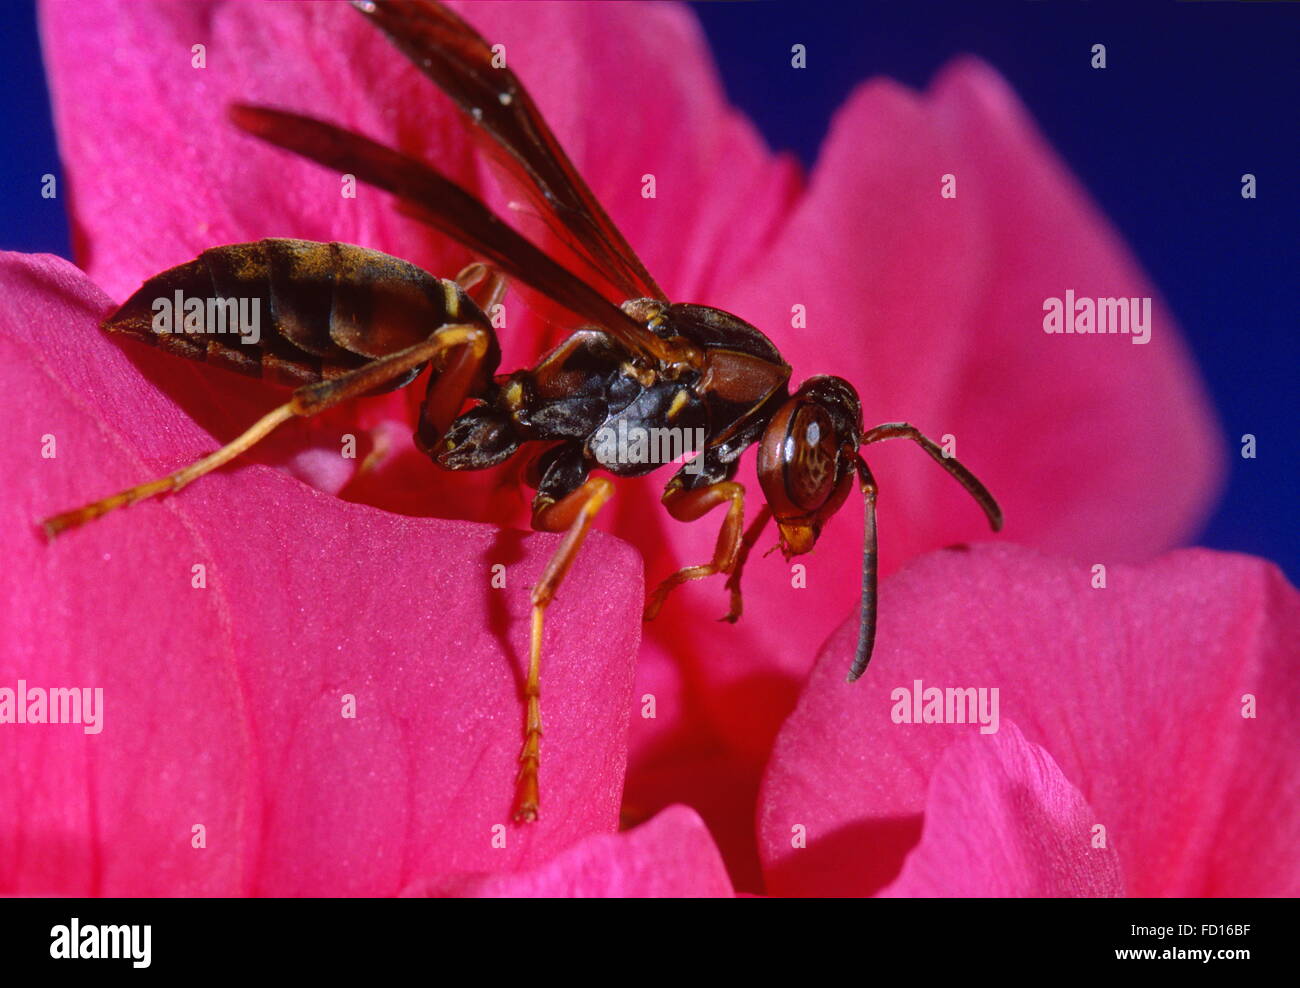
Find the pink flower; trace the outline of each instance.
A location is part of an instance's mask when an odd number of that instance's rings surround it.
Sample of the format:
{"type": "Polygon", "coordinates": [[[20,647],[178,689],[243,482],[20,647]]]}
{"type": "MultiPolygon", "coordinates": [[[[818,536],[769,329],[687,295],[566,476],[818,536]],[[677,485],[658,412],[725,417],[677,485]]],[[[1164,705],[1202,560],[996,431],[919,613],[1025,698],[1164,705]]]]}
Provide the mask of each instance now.
{"type": "MultiPolygon", "coordinates": [[[[623,814],[634,821],[686,801],[706,819],[740,888],[759,887],[752,821],[760,771],[821,642],[856,604],[861,522],[854,511],[833,522],[797,591],[780,557],[754,558],[746,575],[746,617],[735,628],[713,622],[726,606],[719,580],[683,588],[646,632],[629,692],[641,588],[634,559],[610,539],[592,542],[549,620],[547,761],[554,773],[547,805],[582,804],[492,858],[475,841],[504,811],[519,715],[509,676],[520,638],[509,618],[552,540],[387,516],[375,508],[520,526],[527,514],[508,467],[485,475],[443,475],[412,448],[410,393],[371,400],[284,432],[253,455],[355,505],[344,504],[261,470],[232,470],[196,485],[166,506],[140,506],[50,550],[24,541],[35,518],[179,464],[240,430],[273,401],[256,385],[134,347],[104,343],[92,324],[109,304],[64,267],[13,260],[10,321],[34,383],[97,412],[97,434],[141,449],[142,462],[113,462],[100,447],[54,485],[48,469],[23,461],[10,535],[42,595],[94,573],[101,594],[72,599],[54,620],[27,615],[14,653],[25,670],[90,635],[81,656],[136,682],[145,661],[180,677],[165,705],[181,723],[151,725],[152,699],[139,700],[140,731],[163,749],[227,766],[236,778],[195,782],[218,805],[232,802],[221,786],[283,781],[289,794],[274,803],[324,847],[362,848],[345,891],[390,890],[442,874],[539,867],[562,846],[611,831],[624,749],[631,751],[623,814]],[[291,757],[293,724],[278,739],[262,719],[307,718],[304,695],[276,707],[281,663],[297,668],[303,690],[343,689],[365,670],[403,702],[389,711],[407,782],[401,821],[364,814],[341,780],[386,778],[395,749],[369,740],[305,767],[291,757]],[[199,701],[190,690],[216,640],[241,703],[258,705],[253,733],[228,750],[183,718],[199,701]],[[206,627],[183,609],[201,606],[160,561],[194,556],[200,543],[253,592],[206,627]],[[428,573],[481,566],[490,545],[513,547],[507,606],[473,578],[442,588],[428,573]],[[452,782],[422,761],[473,729],[477,763],[452,782]],[[138,540],[161,570],[105,575],[87,561],[138,540]],[[356,431],[373,468],[357,476],[335,454],[341,432],[356,431]],[[71,341],[58,369],[28,340],[49,338],[54,325],[71,341]],[[563,724],[598,723],[615,734],[563,742],[563,724]],[[159,636],[169,656],[121,634],[123,627],[159,636]],[[192,513],[193,527],[164,537],[153,528],[192,513]],[[265,505],[264,514],[226,508],[200,518],[199,505],[265,505]],[[384,854],[383,874],[361,876],[376,848],[384,854]],[[251,533],[272,510],[282,514],[265,536],[251,533]],[[655,696],[656,718],[640,717],[646,693],[655,696]],[[564,662],[596,654],[588,673],[564,662]],[[341,672],[318,656],[348,654],[341,672]],[[379,594],[399,573],[403,592],[379,594]]],[[[1157,299],[1151,343],[1044,335],[1042,302],[1067,291],[1100,296],[1154,295],[1132,258],[1050,151],[996,73],[973,60],[951,65],[923,96],[879,80],[860,87],[837,116],[809,184],[724,101],[698,28],[686,10],[657,5],[486,5],[463,10],[508,56],[602,202],[671,297],[731,309],[765,330],[802,377],[834,371],[858,385],[870,422],[909,419],[931,434],[957,436],[960,455],[1004,502],[1008,538],[1082,561],[1140,560],[1189,536],[1212,498],[1223,459],[1216,427],[1169,312],[1157,299]],[[938,196],[943,174],[958,176],[958,199],[938,196]],[[656,175],[657,199],[640,197],[643,174],[656,175]],[[806,307],[807,328],[792,327],[794,305],[806,307]]],[[[505,210],[449,102],[343,4],[43,4],[44,34],[81,265],[115,299],[211,245],[284,235],[376,246],[446,276],[470,258],[465,251],[392,211],[388,197],[369,188],[343,199],[336,175],[241,136],[224,119],[233,100],[313,113],[420,156],[505,210]],[[191,67],[192,45],[205,45],[206,68],[191,67]],[[85,59],[89,38],[114,57],[85,59]]],[[[883,571],[927,550],[985,535],[981,515],[923,455],[891,445],[870,450],[880,483],[883,571]]],[[[649,581],[709,556],[720,518],[684,527],[663,514],[654,481],[623,484],[601,524],[637,546],[649,581]]],[[[314,887],[313,855],[244,810],[230,810],[248,835],[225,890],[292,891],[314,887]]],[[[505,366],[526,364],[565,331],[511,296],[505,366]]],[[[94,814],[54,829],[98,871],[118,852],[94,814]]],[[[184,844],[174,888],[208,890],[212,870],[184,844]]],[[[1034,753],[1013,747],[994,753],[1004,773],[1045,772],[1034,753]]],[[[118,830],[155,807],[110,805],[118,830]]],[[[150,774],[174,782],[187,770],[164,760],[150,774]]],[[[110,759],[99,768],[120,787],[124,770],[110,759]]],[[[89,750],[59,753],[89,772],[89,750]]],[[[38,421],[16,436],[56,431],[38,421]]]]}
{"type": "Polygon", "coordinates": [[[1300,892],[1300,866],[1293,851],[1300,836],[1300,669],[1295,662],[1300,626],[1300,595],[1271,563],[1202,549],[1176,552],[1144,566],[1110,566],[1104,589],[1094,589],[1092,569],[1005,545],[931,554],[908,566],[882,587],[880,630],[888,641],[874,657],[870,676],[851,688],[843,680],[853,652],[853,628],[846,625],[828,642],[794,713],[783,726],[765,775],[758,820],[767,891],[774,895],[972,895],[1293,896],[1300,892]],[[927,724],[913,699],[934,688],[945,698],[949,689],[985,690],[981,710],[997,716],[927,724]],[[804,847],[794,846],[794,827],[802,827],[804,847]]]}
{"type": "Polygon", "coordinates": [[[493,898],[516,897],[682,897],[703,898],[732,897],[733,893],[721,855],[697,813],[686,807],[673,805],[648,822],[626,833],[591,836],[539,867],[523,873],[467,876],[414,884],[404,894],[493,898]]]}
{"type": "Polygon", "coordinates": [[[0,256],[0,361],[9,393],[31,397],[4,416],[7,485],[1,522],[7,571],[16,576],[4,596],[0,688],[100,688],[104,704],[98,734],[72,724],[0,724],[0,889],[8,893],[128,895],[393,895],[421,876],[510,870],[548,858],[576,841],[617,827],[641,595],[640,563],[631,548],[602,534],[589,543],[565,587],[585,608],[554,613],[548,626],[545,815],[534,827],[510,824],[513,777],[522,728],[520,656],[527,653],[528,593],[559,536],[527,535],[464,522],[405,518],[333,498],[260,465],[221,473],[175,497],[137,505],[47,544],[34,523],[50,510],[167,470],[212,448],[215,442],[138,372],[120,349],[95,327],[112,303],[66,261],[6,254],[0,256]],[[507,586],[493,590],[491,566],[506,564],[507,586]],[[53,437],[55,457],[39,457],[46,436],[53,437]]]}

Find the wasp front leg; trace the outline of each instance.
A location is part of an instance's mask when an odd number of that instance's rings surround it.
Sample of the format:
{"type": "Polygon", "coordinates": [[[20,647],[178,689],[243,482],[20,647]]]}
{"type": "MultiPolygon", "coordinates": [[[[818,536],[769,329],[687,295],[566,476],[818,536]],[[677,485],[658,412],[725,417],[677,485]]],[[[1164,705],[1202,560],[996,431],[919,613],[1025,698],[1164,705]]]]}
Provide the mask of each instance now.
{"type": "Polygon", "coordinates": [[[772,509],[765,503],[759,514],[745,532],[734,566],[725,586],[731,595],[731,609],[724,619],[730,623],[735,623],[741,615],[743,607],[740,586],[742,572],[750,554],[767,524],[773,517],[772,509]]]}
{"type": "MultiPolygon", "coordinates": [[[[658,613],[670,593],[683,583],[721,573],[732,574],[740,562],[744,525],[744,486],[737,482],[728,480],[695,489],[686,489],[680,479],[673,478],[661,499],[671,516],[680,521],[696,521],[721,504],[728,504],[728,509],[717,539],[714,555],[710,563],[685,567],[661,582],[648,599],[643,620],[652,620],[658,613]]],[[[732,605],[724,620],[733,621],[740,616],[742,605],[739,582],[728,581],[732,605]]]]}

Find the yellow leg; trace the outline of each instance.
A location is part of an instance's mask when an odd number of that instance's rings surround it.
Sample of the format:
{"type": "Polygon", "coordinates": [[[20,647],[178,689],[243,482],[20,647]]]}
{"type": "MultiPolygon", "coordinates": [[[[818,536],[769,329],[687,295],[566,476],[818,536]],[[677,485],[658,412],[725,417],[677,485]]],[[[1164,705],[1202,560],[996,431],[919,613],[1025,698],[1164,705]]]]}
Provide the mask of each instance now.
{"type": "Polygon", "coordinates": [[[476,326],[455,325],[440,328],[428,340],[372,362],[340,377],[299,388],[287,403],[274,409],[234,440],[211,454],[169,475],[128,489],[77,509],[49,517],[42,523],[47,536],[51,537],[143,499],[177,491],[198,478],[218,468],[249,449],[280,425],[291,418],[310,416],[350,398],[359,396],[426,363],[441,351],[464,346],[481,357],[488,347],[488,331],[476,326]]]}
{"type": "Polygon", "coordinates": [[[524,744],[519,759],[521,764],[518,776],[515,819],[519,821],[535,821],[539,814],[539,788],[538,779],[542,725],[540,713],[540,673],[545,611],[577,556],[596,514],[613,493],[613,483],[605,477],[593,477],[560,501],[541,504],[534,510],[533,527],[543,531],[565,531],[564,537],[549,561],[531,596],[532,613],[529,668],[525,686],[527,709],[524,744]]]}
{"type": "MultiPolygon", "coordinates": [[[[695,521],[720,504],[728,503],[728,510],[718,536],[713,559],[707,564],[685,567],[662,581],[648,599],[643,618],[647,621],[654,620],[672,590],[684,583],[719,573],[731,574],[736,567],[742,544],[744,509],[744,487],[737,482],[725,481],[690,491],[670,486],[663,496],[663,502],[671,515],[680,521],[695,521]]],[[[731,593],[731,608],[724,620],[735,621],[742,607],[738,583],[733,586],[729,580],[728,587],[731,593]]]]}

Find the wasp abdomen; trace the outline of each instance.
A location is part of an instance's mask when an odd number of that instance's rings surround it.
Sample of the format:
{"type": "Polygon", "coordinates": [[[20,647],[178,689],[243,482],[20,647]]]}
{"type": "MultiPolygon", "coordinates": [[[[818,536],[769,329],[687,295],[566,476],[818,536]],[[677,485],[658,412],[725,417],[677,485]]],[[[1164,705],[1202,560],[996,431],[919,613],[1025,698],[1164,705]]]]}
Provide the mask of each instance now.
{"type": "MultiPolygon", "coordinates": [[[[297,386],[337,377],[374,359],[416,344],[450,321],[487,325],[487,320],[456,283],[435,277],[414,265],[378,251],[353,245],[285,239],[267,239],[209,249],[194,260],[150,278],[103,325],[108,331],[123,332],[190,359],[210,363],[276,383],[297,386]]],[[[409,383],[418,370],[391,384],[394,389],[409,383]]]]}

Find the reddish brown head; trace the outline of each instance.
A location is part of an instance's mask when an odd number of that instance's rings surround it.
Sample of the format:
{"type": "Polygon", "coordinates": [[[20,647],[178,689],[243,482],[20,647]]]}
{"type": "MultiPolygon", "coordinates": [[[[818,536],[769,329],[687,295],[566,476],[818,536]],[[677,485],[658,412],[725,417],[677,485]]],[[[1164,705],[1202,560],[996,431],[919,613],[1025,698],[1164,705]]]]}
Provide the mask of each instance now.
{"type": "Polygon", "coordinates": [[[757,472],[762,489],[780,531],[780,545],[787,559],[812,551],[826,521],[842,506],[848,496],[856,471],[865,500],[863,571],[859,637],[849,681],[857,680],[865,670],[874,646],[876,617],[877,545],[875,513],[876,488],[874,479],[858,447],[893,438],[911,438],[967,489],[984,510],[993,530],[1000,530],[1003,517],[994,499],[979,481],[947,452],[907,423],[888,423],[864,432],[860,399],[850,383],[835,376],[819,376],[808,379],[780,408],[770,420],[759,445],[757,472]]]}
{"type": "Polygon", "coordinates": [[[846,380],[831,376],[816,376],[804,382],[770,420],[759,445],[757,468],[759,482],[780,530],[781,548],[787,559],[811,551],[824,524],[843,504],[851,487],[863,428],[861,406],[856,392],[846,380]]]}

